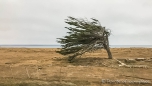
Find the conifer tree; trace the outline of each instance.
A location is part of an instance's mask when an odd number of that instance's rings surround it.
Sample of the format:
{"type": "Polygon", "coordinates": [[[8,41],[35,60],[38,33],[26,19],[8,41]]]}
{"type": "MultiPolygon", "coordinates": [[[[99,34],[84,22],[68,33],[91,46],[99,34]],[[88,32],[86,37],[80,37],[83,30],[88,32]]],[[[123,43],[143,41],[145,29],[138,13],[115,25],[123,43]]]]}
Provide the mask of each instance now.
{"type": "Polygon", "coordinates": [[[102,27],[100,23],[97,19],[91,18],[91,21],[89,21],[86,19],[70,17],[67,17],[69,18],[65,20],[65,24],[66,23],[70,25],[70,27],[64,27],[67,28],[69,30],[68,35],[63,38],[57,38],[58,40],[57,42],[61,44],[62,47],[60,51],[56,51],[59,53],[63,55],[68,55],[69,59],[69,61],[71,61],[76,57],[85,53],[86,52],[91,52],[100,49],[104,49],[106,50],[108,54],[108,58],[111,59],[112,59],[112,55],[109,46],[109,42],[108,38],[110,35],[110,30],[106,29],[104,28],[106,27],[102,27]]]}

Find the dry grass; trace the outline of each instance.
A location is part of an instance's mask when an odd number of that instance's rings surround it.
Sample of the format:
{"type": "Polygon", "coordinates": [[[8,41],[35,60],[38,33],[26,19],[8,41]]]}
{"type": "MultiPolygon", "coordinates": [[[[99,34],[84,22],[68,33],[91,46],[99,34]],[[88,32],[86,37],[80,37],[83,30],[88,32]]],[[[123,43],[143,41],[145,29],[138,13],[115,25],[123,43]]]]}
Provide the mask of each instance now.
{"type": "MultiPolygon", "coordinates": [[[[118,63],[114,60],[111,60],[107,59],[107,54],[105,50],[99,50],[93,53],[87,53],[82,56],[83,57],[76,58],[74,62],[69,64],[66,57],[56,53],[54,52],[60,49],[58,49],[52,48],[54,49],[48,49],[41,48],[43,49],[19,48],[0,48],[0,80],[0,86],[123,86],[151,86],[152,84],[102,84],[102,79],[122,80],[126,79],[131,80],[148,80],[152,81],[152,69],[140,68],[132,68],[118,67],[118,63]],[[102,64],[106,64],[108,66],[106,66],[102,64]]],[[[150,48],[113,48],[111,50],[114,58],[120,59],[122,62],[126,62],[122,59],[128,58],[132,58],[143,57],[148,59],[148,58],[152,57],[152,49],[150,48]]],[[[127,63],[125,64],[134,65],[141,65],[143,64],[152,67],[152,62],[148,62],[140,61],[141,62],[131,63],[127,63]]]]}

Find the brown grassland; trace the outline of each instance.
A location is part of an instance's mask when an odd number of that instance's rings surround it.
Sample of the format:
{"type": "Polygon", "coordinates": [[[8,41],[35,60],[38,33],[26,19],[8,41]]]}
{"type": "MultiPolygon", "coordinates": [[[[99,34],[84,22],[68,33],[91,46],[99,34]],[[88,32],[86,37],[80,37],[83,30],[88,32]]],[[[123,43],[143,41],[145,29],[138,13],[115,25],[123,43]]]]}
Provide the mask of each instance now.
{"type": "Polygon", "coordinates": [[[150,67],[151,68],[133,68],[119,67],[119,63],[116,61],[112,59],[106,59],[108,58],[107,54],[105,50],[99,50],[92,53],[86,53],[82,56],[75,59],[74,58],[74,62],[70,63],[67,61],[67,57],[59,54],[54,51],[57,51],[61,49],[53,48],[0,48],[0,86],[144,86],[152,86],[152,83],[145,84],[143,83],[109,83],[102,83],[103,78],[104,79],[115,80],[123,80],[136,81],[143,80],[152,81],[152,48],[111,48],[111,51],[114,58],[118,59],[126,64],[133,65],[146,65],[150,67]],[[123,60],[127,58],[133,58],[131,59],[140,58],[145,58],[148,60],[146,61],[137,61],[133,63],[127,63],[123,60]]]}

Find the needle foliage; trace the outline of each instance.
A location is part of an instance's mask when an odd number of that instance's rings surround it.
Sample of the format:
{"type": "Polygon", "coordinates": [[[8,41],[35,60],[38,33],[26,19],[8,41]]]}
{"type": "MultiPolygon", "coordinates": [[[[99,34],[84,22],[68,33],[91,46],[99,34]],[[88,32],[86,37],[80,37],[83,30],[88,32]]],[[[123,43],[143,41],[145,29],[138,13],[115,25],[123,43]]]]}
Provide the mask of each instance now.
{"type": "Polygon", "coordinates": [[[109,42],[108,37],[109,37],[111,33],[110,30],[106,29],[104,28],[106,27],[102,27],[100,23],[97,19],[93,18],[90,19],[90,21],[86,19],[70,17],[67,17],[69,18],[65,20],[65,24],[66,23],[70,25],[69,27],[64,27],[67,28],[69,30],[68,35],[63,37],[64,38],[57,38],[58,40],[57,42],[61,44],[62,47],[60,51],[56,51],[59,53],[63,55],[68,55],[69,59],[69,61],[71,61],[76,57],[85,53],[85,52],[89,52],[94,51],[98,49],[106,49],[106,50],[108,54],[108,58],[111,59],[112,59],[112,55],[110,51],[109,44],[109,42]]]}

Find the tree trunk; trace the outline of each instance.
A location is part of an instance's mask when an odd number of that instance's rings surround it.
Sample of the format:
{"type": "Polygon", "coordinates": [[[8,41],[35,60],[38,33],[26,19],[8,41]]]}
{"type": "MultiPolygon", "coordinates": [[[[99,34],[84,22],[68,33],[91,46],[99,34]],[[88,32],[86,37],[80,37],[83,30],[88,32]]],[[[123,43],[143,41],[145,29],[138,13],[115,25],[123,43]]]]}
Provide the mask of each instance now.
{"type": "Polygon", "coordinates": [[[112,55],[110,50],[109,45],[108,35],[106,35],[106,44],[105,42],[104,46],[108,54],[108,58],[111,59],[112,59],[112,55]]]}
{"type": "Polygon", "coordinates": [[[112,55],[109,47],[108,45],[106,48],[106,50],[108,54],[108,58],[111,59],[112,59],[112,55]]]}

